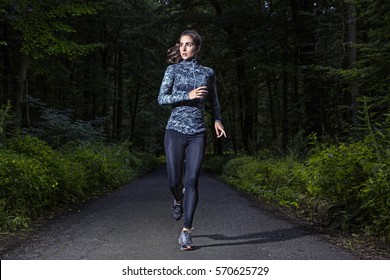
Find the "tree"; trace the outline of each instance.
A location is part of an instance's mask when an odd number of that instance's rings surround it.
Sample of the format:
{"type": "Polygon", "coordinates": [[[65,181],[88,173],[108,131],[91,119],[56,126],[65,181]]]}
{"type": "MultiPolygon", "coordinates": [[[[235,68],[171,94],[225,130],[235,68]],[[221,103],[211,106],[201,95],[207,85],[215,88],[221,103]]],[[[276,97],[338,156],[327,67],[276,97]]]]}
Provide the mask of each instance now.
{"type": "MultiPolygon", "coordinates": [[[[14,99],[16,112],[17,123],[18,127],[21,127],[23,116],[23,105],[26,101],[26,95],[28,95],[28,88],[27,79],[28,71],[31,60],[43,60],[46,56],[63,55],[70,57],[74,57],[86,54],[97,46],[96,44],[79,44],[73,41],[68,36],[76,31],[66,20],[70,18],[88,14],[95,14],[97,9],[90,4],[77,1],[63,1],[59,2],[54,0],[40,1],[32,1],[20,0],[16,1],[4,0],[0,7],[6,11],[6,25],[9,24],[13,29],[19,33],[19,64],[17,77],[16,90],[14,99]]],[[[26,116],[27,120],[30,117],[26,116]]]]}

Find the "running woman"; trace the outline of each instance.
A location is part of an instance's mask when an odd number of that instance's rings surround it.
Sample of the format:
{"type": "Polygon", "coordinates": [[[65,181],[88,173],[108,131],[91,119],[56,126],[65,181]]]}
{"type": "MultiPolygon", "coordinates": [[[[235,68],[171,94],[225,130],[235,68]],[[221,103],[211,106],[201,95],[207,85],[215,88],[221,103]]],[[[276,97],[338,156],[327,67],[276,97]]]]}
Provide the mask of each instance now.
{"type": "Polygon", "coordinates": [[[166,127],[164,143],[167,161],[168,179],[169,186],[174,198],[172,209],[172,217],[176,220],[180,220],[184,216],[183,227],[179,237],[180,250],[192,250],[194,246],[192,241],[191,232],[194,215],[198,202],[198,182],[206,146],[205,106],[208,101],[212,109],[215,122],[214,128],[217,138],[226,137],[226,133],[222,124],[219,104],[216,87],[216,78],[213,69],[201,65],[198,59],[198,54],[201,47],[201,38],[195,30],[187,30],[182,32],[177,43],[167,51],[167,60],[170,65],[166,69],[159,92],[158,101],[160,105],[172,105],[172,111],[166,127]]]}

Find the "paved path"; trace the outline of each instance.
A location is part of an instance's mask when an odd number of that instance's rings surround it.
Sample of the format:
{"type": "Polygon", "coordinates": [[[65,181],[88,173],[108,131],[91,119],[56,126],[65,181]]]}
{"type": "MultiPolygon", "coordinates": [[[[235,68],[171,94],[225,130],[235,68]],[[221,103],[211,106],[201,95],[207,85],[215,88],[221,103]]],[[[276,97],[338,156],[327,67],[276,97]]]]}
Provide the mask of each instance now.
{"type": "Polygon", "coordinates": [[[177,241],[181,226],[181,221],[177,222],[170,217],[171,196],[167,186],[166,169],[162,167],[127,185],[113,193],[90,202],[77,212],[60,218],[40,229],[31,237],[12,250],[4,254],[0,259],[42,259],[71,260],[88,259],[99,260],[106,259],[110,260],[191,259],[237,259],[244,260],[255,259],[270,260],[347,259],[358,258],[346,250],[337,247],[328,241],[325,236],[303,228],[263,208],[259,203],[236,191],[229,186],[202,172],[200,180],[200,199],[194,222],[193,239],[197,250],[182,252],[177,241]]]}

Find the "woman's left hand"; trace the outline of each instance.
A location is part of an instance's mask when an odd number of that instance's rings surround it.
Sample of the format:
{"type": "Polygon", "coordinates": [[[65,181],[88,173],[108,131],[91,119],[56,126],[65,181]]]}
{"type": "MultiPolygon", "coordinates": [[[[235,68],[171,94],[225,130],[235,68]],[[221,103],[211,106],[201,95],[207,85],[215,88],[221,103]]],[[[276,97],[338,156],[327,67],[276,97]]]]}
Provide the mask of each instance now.
{"type": "Polygon", "coordinates": [[[226,138],[226,134],[223,126],[221,122],[215,122],[215,131],[218,139],[219,138],[223,136],[226,138]]]}

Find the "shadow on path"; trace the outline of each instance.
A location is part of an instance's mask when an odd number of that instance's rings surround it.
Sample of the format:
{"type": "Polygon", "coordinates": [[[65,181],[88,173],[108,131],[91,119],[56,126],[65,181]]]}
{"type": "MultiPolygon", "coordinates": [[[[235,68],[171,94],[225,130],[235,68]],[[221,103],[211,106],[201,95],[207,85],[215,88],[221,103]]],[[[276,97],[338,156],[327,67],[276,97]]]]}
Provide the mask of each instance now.
{"type": "Polygon", "coordinates": [[[264,232],[248,234],[233,236],[227,236],[222,234],[202,235],[193,235],[193,238],[208,238],[219,241],[230,241],[228,242],[205,245],[196,246],[197,249],[209,247],[231,246],[246,245],[250,245],[268,243],[284,241],[298,238],[310,235],[315,235],[315,233],[311,233],[303,230],[297,227],[295,228],[291,228],[272,231],[268,232],[264,232]]]}

